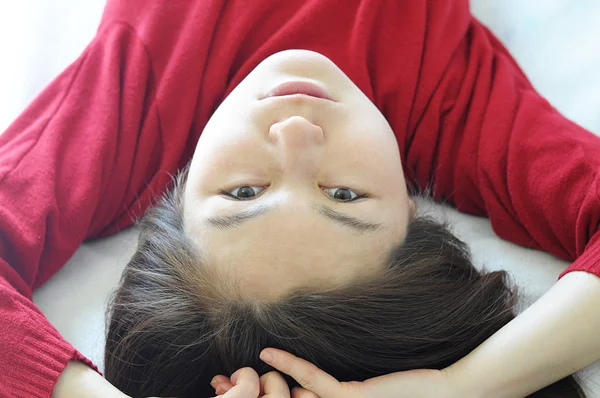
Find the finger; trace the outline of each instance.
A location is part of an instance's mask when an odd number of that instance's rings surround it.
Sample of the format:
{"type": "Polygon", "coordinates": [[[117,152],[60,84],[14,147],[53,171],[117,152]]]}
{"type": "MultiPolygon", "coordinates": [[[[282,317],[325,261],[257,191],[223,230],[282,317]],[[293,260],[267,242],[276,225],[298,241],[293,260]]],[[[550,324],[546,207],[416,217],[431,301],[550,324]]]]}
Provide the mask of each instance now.
{"type": "Polygon", "coordinates": [[[260,358],[273,367],[290,376],[296,380],[302,387],[313,392],[322,397],[341,396],[342,388],[341,384],[334,378],[311,363],[287,352],[272,348],[261,351],[260,358]]]}
{"type": "Polygon", "coordinates": [[[233,385],[239,385],[242,383],[246,383],[250,382],[258,386],[259,376],[253,368],[249,367],[239,369],[231,375],[230,380],[233,385]]]}
{"type": "Polygon", "coordinates": [[[238,370],[232,375],[230,379],[234,386],[222,396],[225,398],[255,398],[259,395],[260,387],[258,374],[251,368],[247,367],[238,370]]]}
{"type": "Polygon", "coordinates": [[[260,393],[264,394],[264,398],[290,398],[290,392],[288,384],[280,373],[275,371],[272,371],[265,374],[260,377],[260,393]]]}
{"type": "Polygon", "coordinates": [[[222,375],[216,375],[212,380],[210,384],[214,388],[217,395],[220,395],[225,393],[234,387],[229,378],[229,377],[222,375]]]}
{"type": "Polygon", "coordinates": [[[294,387],[292,390],[292,394],[291,398],[320,398],[319,396],[312,392],[303,388],[298,387],[294,387]]]}

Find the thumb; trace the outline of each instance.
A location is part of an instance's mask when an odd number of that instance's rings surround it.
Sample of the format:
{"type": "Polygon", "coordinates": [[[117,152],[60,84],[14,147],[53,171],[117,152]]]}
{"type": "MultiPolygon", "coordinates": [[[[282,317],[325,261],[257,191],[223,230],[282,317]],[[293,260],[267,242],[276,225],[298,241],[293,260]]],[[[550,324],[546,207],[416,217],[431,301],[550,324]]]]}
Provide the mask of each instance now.
{"type": "Polygon", "coordinates": [[[232,374],[230,379],[234,386],[222,396],[225,398],[255,398],[259,396],[260,390],[259,379],[258,375],[254,369],[247,367],[239,370],[232,374]]]}

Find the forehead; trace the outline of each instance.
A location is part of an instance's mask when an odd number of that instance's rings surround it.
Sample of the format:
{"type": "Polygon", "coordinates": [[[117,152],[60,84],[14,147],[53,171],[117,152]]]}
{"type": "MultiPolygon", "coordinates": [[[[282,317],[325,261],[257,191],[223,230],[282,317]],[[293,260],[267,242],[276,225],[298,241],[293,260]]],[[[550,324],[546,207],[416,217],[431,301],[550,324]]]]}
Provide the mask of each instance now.
{"type": "Polygon", "coordinates": [[[202,228],[197,237],[206,256],[207,266],[238,280],[244,292],[270,297],[277,296],[295,288],[307,286],[333,286],[346,283],[358,276],[376,272],[383,264],[390,249],[402,239],[402,235],[387,227],[368,235],[359,235],[322,217],[317,213],[305,207],[299,207],[294,210],[286,207],[278,207],[256,219],[250,220],[236,228],[225,230],[210,228],[202,228]]]}

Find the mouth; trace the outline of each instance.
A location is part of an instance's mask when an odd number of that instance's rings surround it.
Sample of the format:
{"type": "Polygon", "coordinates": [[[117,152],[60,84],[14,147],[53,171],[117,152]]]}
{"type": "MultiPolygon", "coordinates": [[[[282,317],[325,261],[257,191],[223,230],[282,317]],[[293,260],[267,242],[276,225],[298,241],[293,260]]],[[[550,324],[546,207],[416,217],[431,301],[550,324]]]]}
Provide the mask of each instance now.
{"type": "Polygon", "coordinates": [[[296,81],[292,81],[281,84],[272,89],[264,98],[299,95],[313,97],[333,101],[333,100],[324,89],[316,84],[310,82],[296,81]]]}

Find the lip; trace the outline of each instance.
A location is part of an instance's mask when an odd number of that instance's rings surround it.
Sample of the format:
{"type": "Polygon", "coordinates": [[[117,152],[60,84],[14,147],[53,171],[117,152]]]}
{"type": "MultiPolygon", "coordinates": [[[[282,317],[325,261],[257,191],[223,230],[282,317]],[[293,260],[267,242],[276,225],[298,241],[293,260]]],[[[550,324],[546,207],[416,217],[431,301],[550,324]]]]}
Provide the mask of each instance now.
{"type": "Polygon", "coordinates": [[[301,81],[294,81],[281,84],[272,89],[264,98],[297,95],[304,95],[317,98],[333,101],[333,100],[323,88],[314,83],[301,81]]]}

